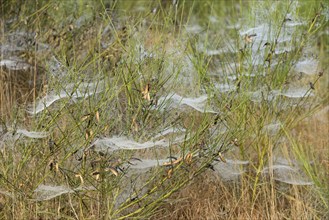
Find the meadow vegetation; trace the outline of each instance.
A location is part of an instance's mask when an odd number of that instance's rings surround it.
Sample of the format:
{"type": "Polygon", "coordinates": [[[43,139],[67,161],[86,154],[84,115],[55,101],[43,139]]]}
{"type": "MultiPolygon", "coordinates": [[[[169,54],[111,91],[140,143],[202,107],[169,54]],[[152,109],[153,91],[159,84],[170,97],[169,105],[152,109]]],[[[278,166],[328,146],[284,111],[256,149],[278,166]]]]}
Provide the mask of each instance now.
{"type": "Polygon", "coordinates": [[[329,4],[324,1],[204,1],[170,0],[140,1],[101,0],[93,1],[6,0],[0,2],[0,49],[0,219],[329,219],[329,160],[328,145],[329,115],[328,32],[329,4]]]}

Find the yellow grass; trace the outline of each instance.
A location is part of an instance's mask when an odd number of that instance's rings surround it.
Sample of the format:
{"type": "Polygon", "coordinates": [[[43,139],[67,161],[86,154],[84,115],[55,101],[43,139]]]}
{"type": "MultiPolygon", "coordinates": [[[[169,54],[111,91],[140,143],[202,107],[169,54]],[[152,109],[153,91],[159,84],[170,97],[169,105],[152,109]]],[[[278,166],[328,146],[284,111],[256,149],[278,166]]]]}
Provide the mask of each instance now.
{"type": "MultiPolygon", "coordinates": [[[[270,180],[258,187],[258,193],[256,201],[253,204],[252,197],[252,186],[250,177],[246,175],[241,178],[240,182],[225,182],[211,170],[208,170],[186,187],[175,194],[159,209],[152,219],[219,219],[293,219],[320,219],[325,216],[325,213],[319,213],[318,208],[321,202],[314,198],[311,188],[306,186],[290,186],[270,180]]],[[[328,152],[329,138],[328,134],[329,128],[329,106],[325,106],[315,114],[299,123],[294,131],[295,135],[301,143],[306,146],[313,146],[309,151],[319,160],[317,164],[321,165],[321,174],[329,183],[329,156],[328,152]]]]}

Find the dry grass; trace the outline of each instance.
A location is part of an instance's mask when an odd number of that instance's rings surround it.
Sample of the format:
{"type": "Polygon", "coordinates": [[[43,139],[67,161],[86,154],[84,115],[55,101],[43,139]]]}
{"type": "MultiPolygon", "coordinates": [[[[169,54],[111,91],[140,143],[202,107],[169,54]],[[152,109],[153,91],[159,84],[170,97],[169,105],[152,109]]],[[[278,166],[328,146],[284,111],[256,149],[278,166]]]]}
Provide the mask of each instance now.
{"type": "Polygon", "coordinates": [[[11,70],[2,65],[0,72],[0,117],[2,118],[15,117],[16,114],[12,114],[17,111],[19,106],[25,106],[30,103],[32,103],[41,92],[44,79],[42,78],[44,77],[43,70],[39,68],[32,67],[25,70],[11,70]]]}
{"type": "Polygon", "coordinates": [[[258,199],[253,204],[252,200],[251,185],[246,183],[241,185],[234,183],[228,183],[224,184],[220,179],[208,173],[204,175],[187,187],[183,189],[178,193],[160,209],[153,219],[318,219],[326,215],[323,213],[318,213],[317,208],[317,204],[312,200],[312,196],[308,189],[304,187],[292,186],[288,186],[285,193],[276,191],[276,183],[270,183],[262,185],[259,189],[258,199]]]}
{"type": "MultiPolygon", "coordinates": [[[[316,186],[302,186],[290,185],[275,181],[272,177],[258,179],[255,170],[272,162],[259,161],[274,156],[272,142],[268,137],[254,138],[251,132],[239,138],[241,148],[246,147],[246,157],[257,167],[252,167],[237,181],[226,182],[209,168],[183,187],[189,177],[185,170],[195,174],[197,169],[197,162],[175,171],[172,177],[167,177],[173,168],[158,173],[154,172],[154,182],[150,180],[147,187],[157,189],[159,193],[136,204],[131,198],[131,206],[115,215],[109,204],[115,204],[115,186],[121,181],[112,174],[98,182],[89,174],[90,168],[73,169],[71,159],[75,156],[74,149],[67,150],[66,146],[73,146],[77,148],[88,145],[92,135],[85,136],[88,131],[95,130],[96,135],[111,135],[125,131],[133,136],[146,137],[142,128],[147,132],[161,124],[162,117],[150,115],[142,111],[141,97],[137,90],[142,89],[162,69],[159,60],[149,61],[140,69],[145,74],[142,81],[135,80],[137,64],[130,65],[126,73],[126,64],[118,61],[129,57],[138,57],[133,50],[137,43],[125,36],[135,31],[135,25],[127,23],[127,27],[122,27],[107,41],[112,42],[107,48],[98,46],[97,30],[103,28],[89,24],[82,28],[61,27],[57,30],[48,28],[46,34],[40,34],[53,48],[57,57],[66,62],[69,73],[78,72],[72,77],[81,78],[80,73],[89,68],[94,72],[100,71],[117,78],[118,85],[122,85],[123,90],[115,91],[119,100],[115,114],[109,116],[105,107],[109,102],[100,98],[99,106],[92,106],[94,99],[63,108],[61,112],[49,114],[49,121],[36,118],[35,127],[39,128],[43,122],[50,123],[51,137],[59,146],[55,156],[48,147],[49,143],[45,140],[38,142],[29,142],[25,146],[18,141],[13,150],[4,149],[1,162],[1,181],[3,189],[15,193],[15,198],[0,193],[0,219],[50,219],[54,218],[77,219],[111,218],[109,216],[125,216],[140,209],[142,214],[136,212],[136,218],[142,218],[147,215],[152,215],[151,219],[326,219],[327,209],[323,200],[329,195],[320,196],[316,186]],[[83,182],[75,174],[86,173],[85,180],[99,185],[98,192],[89,192],[69,193],[48,201],[38,202],[29,200],[39,183],[56,183],[75,187],[83,182]],[[97,124],[82,122],[79,117],[100,111],[104,122],[97,124]],[[52,173],[48,170],[52,160],[59,160],[60,168],[64,167],[68,175],[58,172],[52,173]],[[262,150],[266,144],[265,154],[258,155],[253,151],[262,150]],[[156,208],[156,212],[149,208],[148,204],[156,208]],[[123,78],[128,75],[128,84],[123,78]],[[127,117],[115,117],[123,114],[127,117]],[[112,128],[106,125],[108,120],[112,128]],[[158,187],[157,183],[163,184],[158,187]],[[144,207],[145,211],[139,208],[144,207]]],[[[43,87],[43,70],[36,67],[35,63],[42,63],[36,60],[36,55],[24,59],[33,66],[27,70],[13,71],[4,67],[0,68],[0,122],[14,122],[16,118],[26,120],[25,114],[26,104],[35,103],[43,87]]],[[[302,162],[315,161],[317,179],[323,189],[328,187],[322,183],[329,182],[328,138],[329,122],[329,108],[326,104],[320,111],[302,121],[291,131],[287,131],[301,148],[308,157],[302,162]]],[[[238,102],[249,103],[249,99],[232,97],[232,102],[218,103],[231,111],[228,104],[233,105],[233,113],[227,113],[236,131],[241,124],[249,124],[242,129],[261,129],[265,122],[272,122],[271,114],[257,104],[243,104],[240,110],[238,102]]],[[[202,122],[212,127],[213,116],[181,110],[181,114],[172,113],[173,122],[191,131],[196,138],[186,143],[192,151],[207,141],[208,133],[200,130],[202,122]]],[[[168,34],[166,26],[147,30],[140,40],[147,50],[152,51],[173,49],[180,43],[175,37],[179,29],[178,24],[171,25],[169,19],[168,27],[174,30],[168,34]]],[[[188,94],[193,96],[200,84],[207,81],[202,74],[208,59],[195,53],[196,59],[200,72],[195,84],[189,88],[181,87],[188,94]]],[[[148,158],[155,154],[152,149],[135,152],[134,157],[148,158]]],[[[291,149],[292,143],[284,143],[281,150],[287,158],[294,155],[291,149]]],[[[91,161],[112,159],[113,154],[104,156],[96,155],[88,155],[91,161]]],[[[154,86],[153,93],[163,89],[161,83],[170,83],[166,79],[154,86]]],[[[181,146],[172,145],[169,153],[178,155],[181,146]]],[[[168,155],[168,149],[160,149],[158,155],[168,155]]],[[[184,63],[183,54],[177,54],[177,60],[184,63]]],[[[227,143],[232,140],[230,136],[222,140],[227,143]]],[[[320,96],[324,103],[328,103],[328,98],[320,96]]],[[[198,42],[191,39],[190,47],[198,42]]],[[[104,15],[104,21],[113,21],[104,15]]],[[[41,22],[36,18],[35,23],[41,22]]]]}
{"type": "MultiPolygon", "coordinates": [[[[312,187],[288,185],[283,183],[276,182],[270,179],[258,186],[257,190],[258,194],[255,202],[252,199],[252,174],[243,176],[239,182],[225,182],[212,171],[209,170],[197,178],[189,185],[172,196],[157,212],[153,219],[328,219],[325,213],[319,213],[319,210],[325,210],[321,203],[319,198],[315,197],[312,187]]],[[[320,169],[324,174],[325,178],[329,183],[329,172],[328,149],[329,139],[328,135],[329,127],[329,106],[325,106],[315,114],[299,123],[294,132],[299,141],[306,146],[314,146],[310,150],[313,156],[318,158],[318,164],[324,167],[320,169]]]]}
{"type": "Polygon", "coordinates": [[[329,180],[329,152],[328,148],[329,142],[329,138],[328,134],[329,130],[329,105],[326,105],[317,112],[312,116],[306,119],[299,123],[295,130],[295,134],[298,139],[305,146],[305,149],[309,154],[314,155],[314,160],[323,167],[319,171],[326,172],[321,174],[326,177],[328,184],[329,180]]]}

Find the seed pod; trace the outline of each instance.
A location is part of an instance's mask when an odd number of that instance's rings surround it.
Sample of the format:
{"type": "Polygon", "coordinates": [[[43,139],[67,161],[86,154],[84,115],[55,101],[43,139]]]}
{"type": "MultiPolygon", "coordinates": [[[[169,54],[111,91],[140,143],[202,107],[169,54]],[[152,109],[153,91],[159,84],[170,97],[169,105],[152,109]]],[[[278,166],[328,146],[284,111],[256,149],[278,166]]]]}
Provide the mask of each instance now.
{"type": "Polygon", "coordinates": [[[99,111],[96,111],[95,116],[98,123],[100,120],[99,111]]]}
{"type": "Polygon", "coordinates": [[[83,178],[81,174],[77,174],[74,176],[80,178],[81,185],[85,184],[84,183],[84,182],[83,178]]]}
{"type": "Polygon", "coordinates": [[[185,158],[185,162],[188,164],[191,164],[192,163],[193,155],[190,153],[188,153],[185,158]]]}
{"type": "Polygon", "coordinates": [[[141,91],[142,94],[144,99],[147,99],[145,100],[150,101],[151,100],[149,90],[150,92],[150,84],[149,83],[145,86],[144,90],[141,91]]]}
{"type": "Polygon", "coordinates": [[[226,160],[220,152],[218,155],[221,161],[225,163],[228,162],[226,160]]]}
{"type": "Polygon", "coordinates": [[[167,173],[167,178],[170,179],[171,178],[173,173],[173,169],[169,169],[167,173]]]}
{"type": "Polygon", "coordinates": [[[118,176],[119,173],[118,173],[116,168],[112,167],[108,167],[110,168],[106,168],[105,171],[109,171],[113,173],[115,176],[118,176]]]}

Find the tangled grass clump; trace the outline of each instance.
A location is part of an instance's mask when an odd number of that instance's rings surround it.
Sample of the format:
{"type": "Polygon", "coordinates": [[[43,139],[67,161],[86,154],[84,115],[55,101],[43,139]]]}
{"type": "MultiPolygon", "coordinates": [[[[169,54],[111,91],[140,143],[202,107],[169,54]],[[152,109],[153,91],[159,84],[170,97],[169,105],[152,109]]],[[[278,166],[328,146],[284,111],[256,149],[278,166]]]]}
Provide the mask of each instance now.
{"type": "MultiPolygon", "coordinates": [[[[324,14],[329,6],[315,3],[316,12],[308,10],[309,14],[302,14],[302,7],[308,7],[310,3],[278,2],[273,5],[271,1],[242,3],[203,1],[178,1],[174,4],[169,1],[146,2],[142,1],[77,1],[52,2],[47,0],[34,3],[14,1],[1,5],[3,30],[1,38],[3,39],[1,62],[14,62],[21,58],[26,61],[16,62],[15,70],[1,64],[0,77],[0,107],[1,111],[0,144],[0,213],[4,219],[64,218],[73,219],[122,219],[139,218],[234,219],[239,218],[252,219],[291,218],[298,216],[303,219],[321,218],[328,214],[326,174],[320,166],[327,161],[317,153],[329,142],[324,136],[315,153],[308,150],[313,140],[305,144],[298,126],[312,113],[328,104],[328,97],[320,93],[328,74],[325,62],[319,62],[324,68],[311,70],[315,73],[303,74],[296,72],[297,65],[302,65],[320,32],[325,29],[327,20],[324,14]],[[288,169],[283,177],[277,167],[288,169]],[[18,68],[17,64],[30,66],[18,68]],[[13,5],[20,3],[19,10],[13,5]],[[9,38],[18,35],[15,41],[9,38]],[[314,157],[314,165],[309,162],[314,157]]],[[[327,56],[326,51],[318,56],[327,56]]]]}

